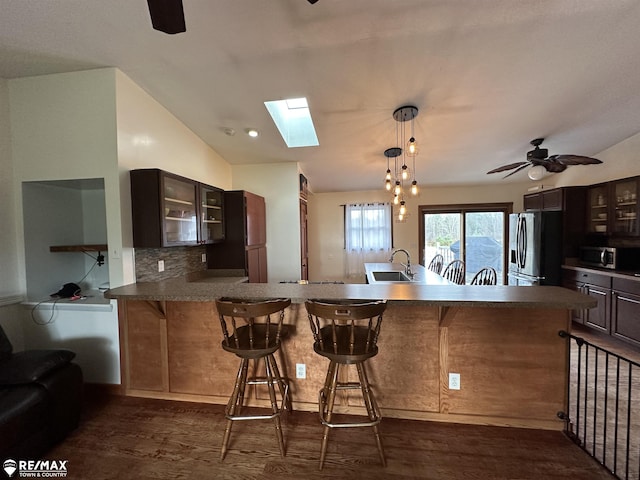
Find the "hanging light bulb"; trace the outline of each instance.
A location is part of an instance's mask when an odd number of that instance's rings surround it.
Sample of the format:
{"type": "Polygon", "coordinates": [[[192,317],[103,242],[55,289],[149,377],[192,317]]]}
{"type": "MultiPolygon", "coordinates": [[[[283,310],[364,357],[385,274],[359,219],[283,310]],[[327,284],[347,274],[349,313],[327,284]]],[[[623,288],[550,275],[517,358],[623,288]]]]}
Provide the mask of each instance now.
{"type": "Polygon", "coordinates": [[[418,146],[416,141],[414,137],[412,136],[409,140],[407,144],[406,153],[409,156],[413,157],[417,155],[418,153],[418,146]]]}
{"type": "Polygon", "coordinates": [[[385,187],[387,191],[391,191],[392,187],[390,178],[385,181],[385,187]]]}
{"type": "Polygon", "coordinates": [[[403,199],[401,202],[400,200],[400,206],[399,213],[402,217],[403,216],[406,214],[406,207],[405,202],[403,199]]]}
{"type": "Polygon", "coordinates": [[[404,217],[404,215],[403,214],[399,214],[398,217],[398,221],[403,221],[404,217]]]}
{"type": "MultiPolygon", "coordinates": [[[[411,180],[410,191],[412,195],[418,195],[418,190],[415,171],[415,157],[418,153],[418,146],[414,132],[414,120],[418,113],[418,108],[412,105],[406,105],[396,109],[393,113],[393,118],[396,122],[395,126],[396,140],[396,145],[402,145],[386,149],[383,153],[387,159],[387,170],[385,180],[385,189],[389,191],[390,187],[396,197],[401,196],[411,180]],[[411,169],[407,164],[407,156],[413,160],[413,165],[411,169]],[[394,169],[390,170],[390,159],[394,158],[394,169]],[[410,136],[408,142],[406,134],[410,127],[410,136]],[[391,182],[396,182],[392,187],[391,182]]],[[[398,205],[398,199],[394,197],[394,203],[398,205]]]]}
{"type": "Polygon", "coordinates": [[[409,177],[409,172],[406,163],[403,163],[402,167],[401,168],[401,176],[403,180],[407,180],[409,177]]]}

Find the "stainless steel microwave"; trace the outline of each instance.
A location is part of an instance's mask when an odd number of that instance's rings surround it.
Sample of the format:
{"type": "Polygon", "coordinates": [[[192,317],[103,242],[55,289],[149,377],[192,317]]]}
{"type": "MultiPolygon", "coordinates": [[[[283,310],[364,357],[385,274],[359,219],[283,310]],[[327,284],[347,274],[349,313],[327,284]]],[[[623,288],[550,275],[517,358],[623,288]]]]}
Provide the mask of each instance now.
{"type": "Polygon", "coordinates": [[[640,248],[596,247],[581,247],[580,251],[579,264],[586,266],[591,266],[610,269],[621,270],[635,270],[640,268],[640,248]]]}

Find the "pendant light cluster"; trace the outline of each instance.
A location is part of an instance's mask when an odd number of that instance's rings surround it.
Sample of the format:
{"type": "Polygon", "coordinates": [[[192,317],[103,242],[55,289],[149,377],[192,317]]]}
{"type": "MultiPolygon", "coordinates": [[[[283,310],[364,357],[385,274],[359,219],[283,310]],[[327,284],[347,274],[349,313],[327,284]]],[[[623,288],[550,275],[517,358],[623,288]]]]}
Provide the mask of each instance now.
{"type": "Polygon", "coordinates": [[[399,206],[397,219],[402,222],[406,218],[405,189],[409,188],[410,194],[414,196],[418,194],[418,188],[415,173],[415,158],[418,153],[418,147],[414,133],[414,119],[418,113],[418,108],[414,106],[401,106],[393,112],[393,117],[396,121],[396,145],[404,145],[389,148],[383,152],[387,160],[387,168],[385,180],[385,189],[393,194],[393,204],[399,206]],[[410,122],[410,137],[406,141],[406,122],[410,122]],[[393,170],[390,168],[393,159],[393,170]],[[413,165],[410,169],[408,162],[413,165]]]}

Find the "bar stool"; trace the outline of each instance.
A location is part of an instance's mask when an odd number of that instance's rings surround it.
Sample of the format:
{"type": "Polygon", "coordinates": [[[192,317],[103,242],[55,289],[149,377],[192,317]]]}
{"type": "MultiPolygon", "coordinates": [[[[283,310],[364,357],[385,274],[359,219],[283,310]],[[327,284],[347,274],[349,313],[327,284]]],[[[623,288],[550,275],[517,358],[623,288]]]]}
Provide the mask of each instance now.
{"type": "Polygon", "coordinates": [[[386,301],[367,301],[337,302],[321,300],[310,300],[305,303],[314,340],[314,352],[331,360],[329,366],[323,388],[319,391],[319,409],[320,419],[324,429],[322,440],[319,469],[322,469],[325,460],[330,428],[372,427],[382,464],[386,466],[383,447],[378,428],[382,416],[368,381],[365,361],[378,354],[377,340],[380,332],[383,313],[386,308],[386,301]],[[346,422],[338,423],[333,420],[333,411],[337,390],[360,389],[364,400],[368,415],[368,422],[346,422]],[[338,382],[340,366],[356,364],[359,382],[338,382]]]}
{"type": "Polygon", "coordinates": [[[226,351],[233,353],[241,359],[233,391],[225,410],[226,424],[220,458],[224,459],[227,449],[233,422],[247,420],[264,420],[273,419],[281,456],[285,455],[284,442],[280,419],[282,411],[291,408],[289,397],[289,386],[287,380],[281,376],[274,354],[280,347],[281,339],[287,331],[283,328],[284,311],[291,303],[291,299],[259,300],[236,299],[225,297],[216,301],[216,307],[219,314],[223,335],[222,348],[226,351]],[[267,415],[241,415],[246,385],[266,385],[268,389],[272,413],[267,415]],[[249,361],[254,360],[254,371],[257,371],[257,365],[260,359],[264,360],[265,377],[248,378],[249,361]],[[281,398],[281,406],[278,406],[275,389],[277,385],[281,398]]]}

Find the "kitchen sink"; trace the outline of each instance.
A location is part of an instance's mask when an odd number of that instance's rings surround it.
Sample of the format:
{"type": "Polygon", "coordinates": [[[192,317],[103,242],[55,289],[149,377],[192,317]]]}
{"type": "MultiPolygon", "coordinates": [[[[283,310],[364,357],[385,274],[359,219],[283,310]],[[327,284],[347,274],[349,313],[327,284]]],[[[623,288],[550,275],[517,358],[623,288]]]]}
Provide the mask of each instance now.
{"type": "Polygon", "coordinates": [[[377,281],[407,282],[411,282],[411,278],[404,273],[400,271],[375,271],[371,272],[374,280],[377,281]]]}

